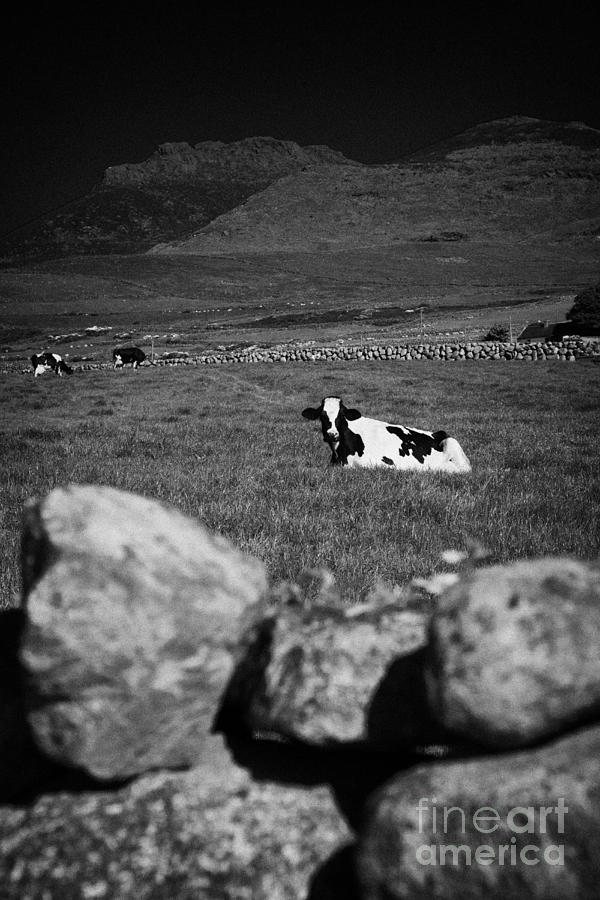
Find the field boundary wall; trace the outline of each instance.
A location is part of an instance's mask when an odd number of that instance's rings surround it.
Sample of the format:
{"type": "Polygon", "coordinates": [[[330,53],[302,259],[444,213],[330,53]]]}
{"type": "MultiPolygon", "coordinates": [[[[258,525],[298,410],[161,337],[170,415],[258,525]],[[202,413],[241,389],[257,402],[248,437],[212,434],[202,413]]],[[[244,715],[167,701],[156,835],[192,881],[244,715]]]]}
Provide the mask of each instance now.
{"type": "MultiPolygon", "coordinates": [[[[384,360],[402,361],[421,360],[458,361],[462,360],[479,361],[545,361],[549,360],[574,361],[580,358],[600,357],[600,340],[573,339],[559,342],[509,343],[489,342],[407,343],[400,344],[307,346],[281,345],[269,348],[257,346],[228,350],[217,350],[196,354],[181,350],[166,351],[154,359],[154,365],[225,365],[230,364],[384,360]]],[[[83,370],[113,368],[113,363],[71,359],[63,355],[74,367],[83,370]]],[[[22,363],[16,363],[13,367],[27,373],[31,371],[30,367],[22,368],[22,363]]],[[[10,364],[2,371],[8,371],[12,368],[10,364]]]]}

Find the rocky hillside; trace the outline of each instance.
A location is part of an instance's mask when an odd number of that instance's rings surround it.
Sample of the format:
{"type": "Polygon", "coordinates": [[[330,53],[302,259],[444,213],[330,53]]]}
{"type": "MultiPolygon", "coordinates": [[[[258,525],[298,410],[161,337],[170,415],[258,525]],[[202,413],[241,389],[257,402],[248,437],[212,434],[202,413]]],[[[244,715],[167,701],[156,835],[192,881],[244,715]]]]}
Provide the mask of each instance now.
{"type": "Polygon", "coordinates": [[[401,163],[368,167],[316,166],[286,176],[186,239],[153,249],[155,253],[222,254],[276,250],[310,251],[386,247],[412,241],[463,241],[516,242],[538,240],[555,242],[595,240],[600,234],[600,132],[578,123],[565,125],[524,118],[512,118],[484,124],[401,163]]]}
{"type": "Polygon", "coordinates": [[[360,165],[347,159],[340,153],[325,146],[308,146],[303,148],[291,141],[282,141],[267,137],[254,137],[227,144],[220,141],[210,141],[199,143],[193,147],[184,142],[162,144],[152,156],[142,163],[113,166],[106,170],[103,181],[103,187],[119,186],[123,187],[194,182],[202,182],[208,185],[219,180],[230,179],[252,187],[262,180],[264,184],[269,183],[277,178],[307,166],[323,164],[360,165]]]}
{"type": "Polygon", "coordinates": [[[77,255],[142,253],[221,255],[252,252],[349,250],[382,248],[415,241],[481,241],[512,244],[537,240],[588,245],[600,235],[600,132],[581,123],[554,123],[520,116],[484,123],[399,162],[373,166],[360,164],[325,146],[300,146],[292,142],[257,136],[236,142],[165,143],[145,162],[110,166],[101,182],[84,197],[33,224],[18,230],[0,244],[0,258],[9,263],[20,260],[77,255]]]}
{"type": "Polygon", "coordinates": [[[186,143],[164,143],[145,162],[112,166],[106,171],[102,182],[84,196],[36,222],[18,229],[0,242],[0,254],[5,260],[64,256],[80,254],[134,253],[146,250],[159,242],[169,241],[195,231],[281,177],[311,166],[361,166],[326,146],[301,146],[291,141],[282,141],[267,137],[254,137],[228,144],[212,141],[197,144],[193,147],[186,143]]]}
{"type": "Polygon", "coordinates": [[[464,150],[471,147],[526,143],[553,143],[585,149],[596,150],[600,149],[600,131],[589,127],[581,122],[554,122],[522,116],[513,116],[502,119],[484,122],[457,135],[422,149],[409,157],[411,162],[440,162],[447,158],[448,154],[458,150],[464,150]]]}

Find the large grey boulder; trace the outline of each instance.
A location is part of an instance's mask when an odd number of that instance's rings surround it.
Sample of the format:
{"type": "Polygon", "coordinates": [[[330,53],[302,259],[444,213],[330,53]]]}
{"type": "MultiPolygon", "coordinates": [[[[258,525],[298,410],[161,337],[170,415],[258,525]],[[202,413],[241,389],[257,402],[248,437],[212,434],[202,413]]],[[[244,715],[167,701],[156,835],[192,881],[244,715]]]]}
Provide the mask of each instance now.
{"type": "Polygon", "coordinates": [[[442,739],[442,729],[429,719],[426,708],[423,675],[423,651],[426,641],[428,616],[393,604],[369,605],[364,609],[343,609],[319,605],[307,608],[290,606],[274,612],[250,629],[245,641],[245,652],[232,680],[226,702],[252,730],[272,732],[315,745],[364,743],[381,749],[411,750],[415,745],[442,739]]]}
{"type": "Polygon", "coordinates": [[[566,558],[547,558],[473,570],[443,594],[431,623],[427,673],[428,702],[441,725],[466,739],[480,742],[494,749],[523,746],[600,717],[600,569],[597,565],[566,558]]]}
{"type": "Polygon", "coordinates": [[[0,807],[0,894],[4,900],[82,900],[271,900],[307,900],[312,881],[329,857],[352,837],[326,786],[308,787],[253,782],[247,772],[233,763],[220,736],[205,740],[195,768],[181,773],[165,772],[147,774],[121,789],[47,794],[28,807],[0,807]]]}
{"type": "Polygon", "coordinates": [[[392,780],[371,797],[369,810],[359,841],[357,865],[362,888],[361,900],[453,900],[535,900],[597,900],[600,881],[600,790],[600,727],[596,726],[537,749],[458,762],[441,762],[419,767],[392,780]]]}
{"type": "Polygon", "coordinates": [[[23,569],[25,624],[20,655],[26,674],[26,697],[34,738],[46,754],[60,763],[82,768],[99,779],[123,778],[152,768],[194,765],[203,736],[209,731],[223,692],[233,670],[237,643],[267,586],[263,564],[239,552],[228,542],[166,505],[107,487],[68,486],[26,506],[23,543],[23,569]]]}

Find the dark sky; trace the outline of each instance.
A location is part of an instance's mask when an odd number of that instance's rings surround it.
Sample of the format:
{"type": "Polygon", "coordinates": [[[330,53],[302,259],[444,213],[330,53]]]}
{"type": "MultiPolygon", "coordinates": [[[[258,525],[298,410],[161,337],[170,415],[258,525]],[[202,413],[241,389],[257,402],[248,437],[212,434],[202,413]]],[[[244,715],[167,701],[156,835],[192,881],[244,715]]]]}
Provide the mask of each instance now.
{"type": "Polygon", "coordinates": [[[164,141],[235,140],[255,135],[326,144],[361,162],[386,162],[482,122],[512,114],[560,121],[578,120],[600,129],[600,53],[597,28],[591,19],[595,3],[532,4],[521,2],[437,3],[401,0],[389,5],[366,4],[357,11],[310,10],[308,5],[281,2],[273,11],[251,1],[238,7],[222,2],[220,12],[204,11],[209,5],[198,0],[193,3],[134,4],[84,3],[67,10],[54,3],[41,12],[31,4],[3,11],[2,125],[0,172],[0,233],[87,192],[108,166],[144,160],[164,141]]]}

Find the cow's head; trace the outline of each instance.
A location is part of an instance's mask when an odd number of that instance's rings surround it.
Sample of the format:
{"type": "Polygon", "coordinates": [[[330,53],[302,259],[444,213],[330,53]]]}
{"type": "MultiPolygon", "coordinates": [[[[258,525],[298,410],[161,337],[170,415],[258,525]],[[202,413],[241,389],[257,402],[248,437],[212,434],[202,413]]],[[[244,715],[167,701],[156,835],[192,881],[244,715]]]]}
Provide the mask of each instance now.
{"type": "Polygon", "coordinates": [[[61,359],[58,363],[58,367],[59,371],[68,375],[72,375],[73,371],[72,367],[67,364],[61,359]]]}
{"type": "Polygon", "coordinates": [[[336,397],[328,397],[323,399],[318,408],[307,408],[302,411],[302,417],[314,421],[320,419],[324,441],[332,446],[334,452],[341,438],[347,428],[347,422],[360,418],[361,414],[357,409],[349,409],[345,407],[341,399],[336,397]]]}

